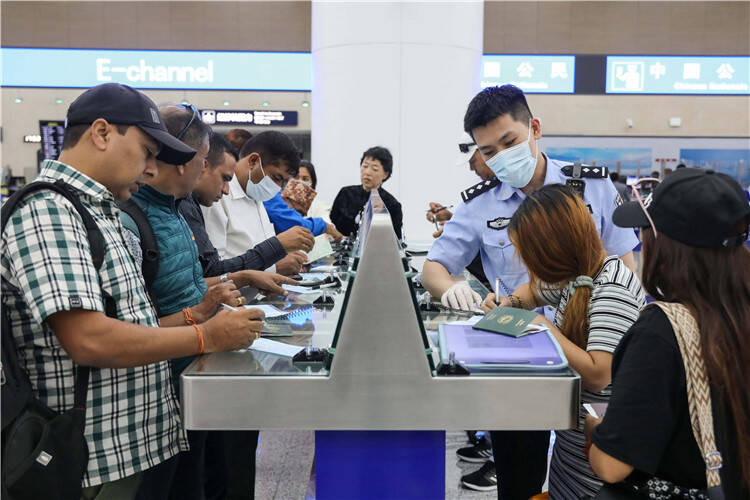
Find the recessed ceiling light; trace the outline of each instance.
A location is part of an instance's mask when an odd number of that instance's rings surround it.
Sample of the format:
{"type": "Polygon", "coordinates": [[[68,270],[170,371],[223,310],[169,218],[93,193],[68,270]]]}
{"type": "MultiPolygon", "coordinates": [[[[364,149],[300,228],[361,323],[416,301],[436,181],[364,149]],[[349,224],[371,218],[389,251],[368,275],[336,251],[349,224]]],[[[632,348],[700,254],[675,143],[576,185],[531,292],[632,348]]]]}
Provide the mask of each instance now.
{"type": "Polygon", "coordinates": [[[62,104],[63,102],[63,100],[59,98],[55,100],[56,104],[62,104]]]}
{"type": "Polygon", "coordinates": [[[185,106],[189,105],[189,102],[185,99],[184,98],[181,102],[181,105],[185,106]]]}
{"type": "Polygon", "coordinates": [[[17,97],[14,99],[14,103],[22,103],[23,101],[23,99],[19,97],[17,97]]]}
{"type": "Polygon", "coordinates": [[[271,104],[267,101],[265,101],[261,104],[265,107],[267,107],[271,104]]]}
{"type": "Polygon", "coordinates": [[[302,102],[302,107],[309,107],[310,105],[310,103],[306,100],[302,102]]]}
{"type": "Polygon", "coordinates": [[[230,104],[231,103],[227,100],[226,99],[223,103],[224,106],[229,106],[230,104]]]}

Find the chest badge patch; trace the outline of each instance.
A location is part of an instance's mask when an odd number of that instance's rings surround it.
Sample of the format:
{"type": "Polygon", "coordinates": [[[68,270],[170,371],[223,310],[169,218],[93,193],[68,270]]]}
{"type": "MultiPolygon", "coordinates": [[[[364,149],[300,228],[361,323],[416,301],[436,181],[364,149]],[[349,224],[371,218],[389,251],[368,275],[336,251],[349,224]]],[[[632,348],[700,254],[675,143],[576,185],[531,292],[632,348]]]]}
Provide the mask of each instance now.
{"type": "Polygon", "coordinates": [[[510,223],[511,218],[507,217],[499,217],[495,219],[487,221],[487,227],[491,229],[497,230],[501,230],[507,228],[510,223]]]}

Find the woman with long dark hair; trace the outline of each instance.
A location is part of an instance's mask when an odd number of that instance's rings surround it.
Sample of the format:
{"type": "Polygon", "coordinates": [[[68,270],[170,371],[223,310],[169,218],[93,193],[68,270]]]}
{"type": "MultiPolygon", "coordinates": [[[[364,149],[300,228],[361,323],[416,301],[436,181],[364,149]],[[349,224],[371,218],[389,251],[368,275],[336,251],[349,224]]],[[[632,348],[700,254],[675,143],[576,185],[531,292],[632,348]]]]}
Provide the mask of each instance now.
{"type": "MultiPolygon", "coordinates": [[[[750,222],[750,207],[738,183],[726,175],[700,169],[682,169],[673,173],[658,186],[646,203],[630,202],[614,211],[614,223],[623,227],[641,227],[643,243],[643,283],[649,294],[661,302],[684,305],[698,325],[700,352],[687,359],[703,358],[708,379],[716,445],[721,456],[720,477],[725,499],[750,499],[750,389],[750,250],[745,246],[750,222]]],[[[634,491],[636,487],[652,498],[709,498],[699,491],[707,487],[706,464],[716,465],[716,454],[705,459],[693,434],[688,400],[686,372],[675,332],[669,319],[660,307],[649,306],[626,335],[614,356],[612,396],[603,421],[587,421],[587,428],[593,428],[590,458],[593,469],[606,481],[634,491]],[[654,489],[675,492],[670,496],[654,489]]]]}
{"type": "MultiPolygon", "coordinates": [[[[603,403],[608,401],[612,355],[621,338],[636,320],[646,300],[638,279],[617,256],[606,256],[592,216],[583,200],[571,188],[552,183],[528,195],[512,217],[508,231],[509,237],[526,267],[532,280],[506,297],[497,298],[491,293],[482,305],[486,312],[498,305],[532,309],[545,305],[558,306],[553,326],[540,315],[535,322],[545,322],[558,341],[571,367],[580,374],[583,387],[581,403],[603,403]]],[[[583,428],[585,411],[580,407],[577,429],[558,431],[552,459],[549,479],[550,497],[556,499],[573,499],[596,494],[602,483],[591,471],[583,450],[585,442],[583,428]]]]}

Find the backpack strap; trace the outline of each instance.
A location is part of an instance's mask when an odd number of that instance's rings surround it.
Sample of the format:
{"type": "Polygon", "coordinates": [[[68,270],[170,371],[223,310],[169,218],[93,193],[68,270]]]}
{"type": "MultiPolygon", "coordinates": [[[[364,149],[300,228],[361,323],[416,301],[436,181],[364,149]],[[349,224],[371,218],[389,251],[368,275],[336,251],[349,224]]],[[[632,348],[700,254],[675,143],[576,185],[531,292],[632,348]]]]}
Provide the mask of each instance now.
{"type": "Polygon", "coordinates": [[[156,237],[152,227],[146,215],[137,203],[131,199],[123,201],[117,201],[118,207],[130,217],[136,225],[143,257],[141,272],[145,283],[146,289],[157,312],[159,311],[158,304],[153,289],[153,285],[158,271],[160,254],[156,237]]]}
{"type": "MultiPolygon", "coordinates": [[[[104,237],[90,212],[85,208],[78,197],[63,180],[58,180],[54,183],[42,181],[33,182],[25,186],[8,198],[2,208],[0,234],[3,232],[18,204],[30,194],[37,191],[46,190],[54,191],[66,198],[74,207],[82,219],[86,231],[93,263],[98,273],[104,261],[105,247],[104,237]]],[[[75,365],[75,383],[74,408],[79,411],[74,412],[79,425],[82,430],[85,423],[85,410],[90,371],[89,367],[75,365]]],[[[16,370],[21,371],[17,359],[17,346],[9,327],[3,338],[3,346],[4,350],[8,349],[8,353],[13,352],[12,359],[7,359],[8,364],[15,364],[16,370]]],[[[110,317],[117,318],[116,305],[112,296],[102,289],[102,294],[105,304],[105,314],[110,317]]],[[[3,308],[3,322],[10,324],[7,309],[3,308]]],[[[23,373],[22,377],[28,384],[28,377],[23,373]]],[[[3,370],[10,367],[3,366],[3,370]]]]}
{"type": "Polygon", "coordinates": [[[679,303],[655,302],[651,306],[657,306],[664,312],[671,324],[680,349],[686,375],[687,392],[690,417],[693,433],[706,465],[706,474],[709,497],[716,500],[724,498],[719,471],[722,466],[722,456],[716,447],[710,389],[705,362],[702,351],[698,324],[688,308],[679,303]]]}

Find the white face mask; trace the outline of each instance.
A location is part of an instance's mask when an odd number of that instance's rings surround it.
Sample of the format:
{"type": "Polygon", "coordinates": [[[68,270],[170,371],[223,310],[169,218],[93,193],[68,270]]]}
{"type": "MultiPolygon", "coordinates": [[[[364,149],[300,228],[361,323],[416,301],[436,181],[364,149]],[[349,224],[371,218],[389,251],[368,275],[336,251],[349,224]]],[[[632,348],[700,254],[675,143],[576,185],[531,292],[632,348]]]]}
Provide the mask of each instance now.
{"type": "Polygon", "coordinates": [[[246,194],[252,199],[261,202],[267,201],[273,198],[276,194],[280,192],[281,187],[274,182],[271,178],[265,175],[260,157],[259,158],[260,166],[263,177],[259,183],[255,184],[252,181],[249,177],[246,187],[246,194]]]}
{"type": "Polygon", "coordinates": [[[497,179],[516,188],[521,188],[527,185],[532,179],[537,163],[539,151],[537,147],[537,155],[532,157],[530,146],[530,141],[532,128],[530,122],[529,127],[529,136],[527,140],[509,148],[498,152],[492,157],[486,161],[487,166],[493,171],[497,179]]]}

